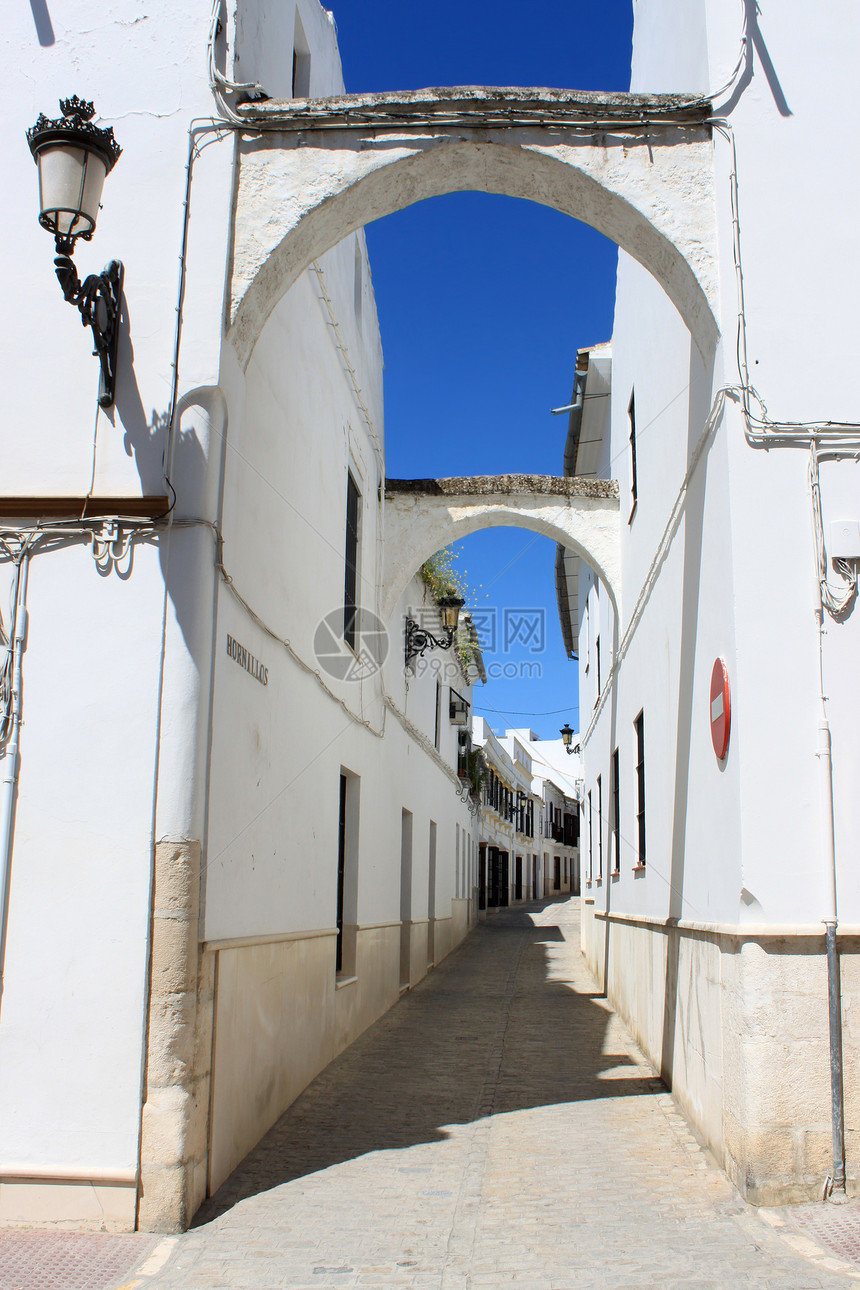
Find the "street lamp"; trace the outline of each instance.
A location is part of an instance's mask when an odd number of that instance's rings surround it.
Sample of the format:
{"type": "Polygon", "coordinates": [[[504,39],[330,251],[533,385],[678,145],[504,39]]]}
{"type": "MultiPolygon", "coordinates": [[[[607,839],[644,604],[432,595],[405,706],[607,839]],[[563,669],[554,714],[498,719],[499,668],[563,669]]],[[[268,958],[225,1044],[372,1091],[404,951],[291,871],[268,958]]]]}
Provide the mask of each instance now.
{"type": "Polygon", "coordinates": [[[81,283],[72,258],[77,238],[89,242],[95,229],[104,181],[121,153],[111,127],[103,128],[93,125],[94,105],[75,96],[60,101],[62,117],[51,120],[42,113],[26,137],[39,171],[40,207],[39,224],[54,235],[56,248],[55,270],[66,300],[78,308],[83,326],[90,326],[102,369],[98,403],[105,409],[114,402],[119,311],[124,271],[121,262],[112,260],[101,274],[91,274],[81,283]]]}
{"type": "Polygon", "coordinates": [[[465,603],[464,599],[454,596],[445,596],[438,603],[445,635],[442,639],[435,638],[427,629],[422,627],[412,619],[407,617],[405,633],[405,661],[408,666],[411,659],[423,655],[428,648],[450,649],[454,641],[458,623],[459,613],[465,603]]]}
{"type": "Polygon", "coordinates": [[[578,743],[574,746],[572,743],[574,732],[567,722],[560,730],[560,732],[565,750],[569,756],[579,751],[580,747],[578,743]]]}

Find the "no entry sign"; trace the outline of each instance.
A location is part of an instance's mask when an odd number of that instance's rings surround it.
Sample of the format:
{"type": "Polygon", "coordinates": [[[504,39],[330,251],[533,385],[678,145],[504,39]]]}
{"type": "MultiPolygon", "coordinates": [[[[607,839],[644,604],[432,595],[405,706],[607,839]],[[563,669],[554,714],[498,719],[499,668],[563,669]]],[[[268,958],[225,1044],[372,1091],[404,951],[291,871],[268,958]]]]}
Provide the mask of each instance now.
{"type": "Polygon", "coordinates": [[[713,667],[710,688],[710,724],[712,741],[716,757],[721,760],[725,757],[729,742],[731,719],[731,709],[728,673],[724,659],[717,658],[713,667]]]}

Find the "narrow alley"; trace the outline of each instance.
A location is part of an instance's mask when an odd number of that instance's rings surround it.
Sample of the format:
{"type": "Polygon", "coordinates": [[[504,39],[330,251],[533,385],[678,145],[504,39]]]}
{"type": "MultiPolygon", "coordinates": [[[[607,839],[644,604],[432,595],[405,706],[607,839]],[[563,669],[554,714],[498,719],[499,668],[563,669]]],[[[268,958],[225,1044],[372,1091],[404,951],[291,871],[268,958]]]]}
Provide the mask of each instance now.
{"type": "Polygon", "coordinates": [[[479,925],[467,941],[325,1071],[307,1090],[199,1214],[190,1233],[161,1242],[171,1252],[161,1271],[126,1283],[161,1290],[252,1290],[395,1286],[439,1290],[512,1285],[538,1290],[572,1287],[766,1287],[793,1290],[854,1284],[832,1261],[803,1258],[744,1203],[693,1140],[673,1103],[605,1001],[599,997],[579,953],[579,900],[502,910],[479,925]]]}

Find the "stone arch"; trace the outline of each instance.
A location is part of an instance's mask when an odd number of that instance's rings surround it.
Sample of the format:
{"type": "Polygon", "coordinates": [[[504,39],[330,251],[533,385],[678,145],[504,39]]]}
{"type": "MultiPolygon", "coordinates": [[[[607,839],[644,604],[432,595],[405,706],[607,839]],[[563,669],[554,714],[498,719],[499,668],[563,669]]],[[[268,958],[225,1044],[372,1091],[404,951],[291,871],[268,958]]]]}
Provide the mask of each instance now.
{"type": "Polygon", "coordinates": [[[620,612],[620,509],[617,483],[613,481],[539,476],[499,476],[420,480],[388,480],[386,486],[385,511],[385,561],[382,604],[383,620],[388,623],[411,577],[426,559],[437,551],[481,529],[500,526],[525,527],[573,550],[594,569],[606,588],[617,616],[620,612]]]}
{"type": "Polygon", "coordinates": [[[314,259],[365,224],[424,199],[457,191],[480,191],[532,200],[571,215],[609,237],[652,273],[681,313],[701,353],[709,355],[719,337],[712,143],[708,127],[702,122],[637,125],[635,115],[610,128],[586,130],[582,125],[538,125],[478,128],[459,124],[427,124],[428,104],[421,98],[419,119],[410,95],[397,99],[406,105],[397,123],[371,128],[325,128],[325,118],[304,134],[296,123],[287,131],[272,130],[241,143],[228,333],[243,367],[273,307],[314,259]]]}

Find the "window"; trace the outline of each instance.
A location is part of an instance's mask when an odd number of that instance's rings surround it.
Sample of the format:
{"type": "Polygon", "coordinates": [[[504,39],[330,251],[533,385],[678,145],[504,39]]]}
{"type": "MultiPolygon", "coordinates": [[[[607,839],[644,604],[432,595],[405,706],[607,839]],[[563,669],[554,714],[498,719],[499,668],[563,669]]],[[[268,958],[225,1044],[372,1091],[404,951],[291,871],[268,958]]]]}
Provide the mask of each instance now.
{"type": "Polygon", "coordinates": [[[589,882],[593,882],[593,817],[592,794],[589,789],[588,796],[588,845],[589,867],[589,882]]]}
{"type": "Polygon", "coordinates": [[[461,894],[461,859],[460,836],[460,827],[458,822],[456,828],[455,853],[455,895],[458,899],[461,894]]]}
{"type": "Polygon", "coordinates": [[[345,874],[346,840],[347,786],[347,776],[341,773],[340,781],[338,844],[337,895],[337,911],[336,918],[337,932],[336,955],[336,969],[339,973],[342,969],[343,953],[343,922],[345,874]]]}
{"type": "Polygon", "coordinates": [[[413,820],[413,814],[403,807],[401,826],[401,861],[400,906],[401,933],[400,948],[400,978],[401,988],[409,986],[411,975],[412,882],[413,820]]]}
{"type": "Polygon", "coordinates": [[[637,802],[636,820],[637,824],[636,852],[638,865],[644,866],[646,862],[645,799],[645,763],[644,740],[644,712],[640,711],[634,722],[636,738],[636,780],[637,802]]]}
{"type": "Polygon", "coordinates": [[[442,688],[441,682],[437,676],[436,681],[435,704],[434,737],[434,746],[438,751],[440,747],[441,735],[442,688]]]}
{"type": "Polygon", "coordinates": [[[342,767],[339,782],[339,811],[337,860],[336,971],[338,975],[351,976],[355,973],[358,873],[359,807],[360,778],[342,767]]]}
{"type": "Polygon", "coordinates": [[[631,391],[630,401],[628,406],[630,455],[630,476],[632,505],[628,522],[632,521],[637,506],[638,490],[636,443],[635,400],[635,392],[631,391]]]}
{"type": "Polygon", "coordinates": [[[590,604],[589,587],[586,592],[585,607],[585,638],[586,642],[584,674],[587,675],[589,671],[591,650],[590,608],[590,604]]]}
{"type": "Polygon", "coordinates": [[[292,98],[310,97],[310,67],[311,63],[309,47],[307,42],[298,11],[295,19],[293,52],[292,85],[292,98]]]}
{"type": "Polygon", "coordinates": [[[596,782],[598,803],[598,873],[597,875],[598,881],[602,881],[603,873],[603,822],[602,799],[602,779],[599,775],[596,782]]]}
{"type": "Polygon", "coordinates": [[[612,824],[612,852],[613,872],[617,874],[620,870],[620,794],[619,771],[619,751],[617,747],[612,754],[611,764],[612,824]]]}
{"type": "Polygon", "coordinates": [[[599,699],[601,688],[601,661],[600,640],[599,633],[596,638],[595,646],[596,660],[597,699],[599,699]]]}
{"type": "Polygon", "coordinates": [[[344,641],[355,651],[357,642],[357,589],[360,493],[351,472],[348,472],[347,490],[345,564],[344,617],[344,641]]]}

